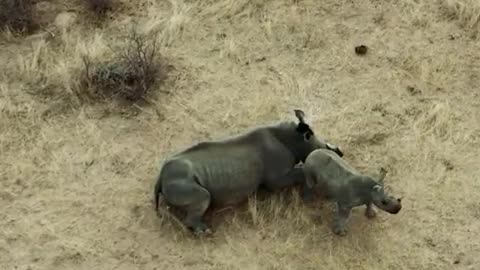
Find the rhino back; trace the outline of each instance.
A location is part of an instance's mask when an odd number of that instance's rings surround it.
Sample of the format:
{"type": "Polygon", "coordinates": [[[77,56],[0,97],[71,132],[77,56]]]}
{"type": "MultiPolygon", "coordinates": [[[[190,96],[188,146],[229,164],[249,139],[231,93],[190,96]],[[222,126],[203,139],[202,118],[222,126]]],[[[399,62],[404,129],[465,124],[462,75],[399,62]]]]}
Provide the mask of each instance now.
{"type": "Polygon", "coordinates": [[[256,190],[264,176],[264,165],[260,148],[254,144],[236,143],[205,143],[201,146],[197,147],[194,151],[190,150],[176,157],[188,162],[197,182],[209,191],[213,200],[223,203],[232,202],[232,203],[242,199],[247,195],[256,190]]]}
{"type": "Polygon", "coordinates": [[[305,165],[306,173],[315,179],[319,188],[325,192],[330,196],[340,193],[357,174],[357,171],[349,165],[335,153],[326,149],[318,149],[311,153],[307,159],[305,165]]]}
{"type": "Polygon", "coordinates": [[[275,179],[289,171],[294,166],[295,160],[293,156],[288,150],[274,135],[272,131],[272,127],[261,127],[236,136],[221,140],[202,142],[192,146],[173,156],[173,158],[182,160],[190,164],[191,170],[194,173],[196,181],[210,192],[213,200],[219,201],[223,203],[237,201],[245,198],[245,196],[256,190],[261,183],[267,179],[271,180],[275,179]]]}

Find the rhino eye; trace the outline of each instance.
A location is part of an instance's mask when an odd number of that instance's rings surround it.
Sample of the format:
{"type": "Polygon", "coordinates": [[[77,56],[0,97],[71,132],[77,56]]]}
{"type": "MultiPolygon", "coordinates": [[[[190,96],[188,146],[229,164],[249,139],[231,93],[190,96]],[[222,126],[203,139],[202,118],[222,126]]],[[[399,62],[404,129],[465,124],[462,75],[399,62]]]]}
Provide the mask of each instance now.
{"type": "Polygon", "coordinates": [[[384,199],[381,201],[382,205],[387,205],[388,203],[388,201],[384,199]]]}
{"type": "Polygon", "coordinates": [[[305,141],[309,141],[313,134],[313,133],[308,131],[303,134],[305,141]]]}

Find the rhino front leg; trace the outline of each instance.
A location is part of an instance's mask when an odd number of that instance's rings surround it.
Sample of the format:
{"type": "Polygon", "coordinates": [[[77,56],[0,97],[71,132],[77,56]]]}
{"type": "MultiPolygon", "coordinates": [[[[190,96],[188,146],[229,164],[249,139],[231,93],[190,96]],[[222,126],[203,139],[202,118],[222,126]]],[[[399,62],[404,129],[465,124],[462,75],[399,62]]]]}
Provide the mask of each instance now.
{"type": "Polygon", "coordinates": [[[211,232],[210,228],[202,221],[204,214],[209,206],[210,205],[211,197],[210,193],[204,188],[196,183],[181,181],[168,184],[164,189],[164,195],[166,199],[170,204],[186,211],[186,215],[183,221],[184,225],[191,230],[197,237],[201,234],[210,234],[211,232]]]}
{"type": "Polygon", "coordinates": [[[351,209],[350,207],[346,207],[339,203],[337,203],[337,209],[333,226],[333,232],[338,235],[341,236],[345,236],[349,230],[346,228],[346,224],[350,215],[351,209]]]}
{"type": "Polygon", "coordinates": [[[365,216],[370,219],[375,218],[376,216],[376,212],[373,207],[373,203],[370,202],[366,204],[365,216]]]}
{"type": "Polygon", "coordinates": [[[304,181],[302,185],[301,193],[301,197],[304,203],[309,203],[313,202],[315,193],[314,190],[315,185],[316,187],[316,183],[315,176],[310,173],[304,172],[304,181]]]}

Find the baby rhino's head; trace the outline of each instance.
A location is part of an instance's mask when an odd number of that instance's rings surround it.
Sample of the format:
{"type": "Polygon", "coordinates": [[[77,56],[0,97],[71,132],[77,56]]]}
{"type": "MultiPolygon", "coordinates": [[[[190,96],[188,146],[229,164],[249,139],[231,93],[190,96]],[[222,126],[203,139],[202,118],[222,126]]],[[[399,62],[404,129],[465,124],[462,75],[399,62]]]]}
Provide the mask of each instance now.
{"type": "Polygon", "coordinates": [[[384,189],[384,179],[386,175],[387,171],[383,168],[381,168],[379,177],[378,184],[373,186],[372,195],[372,200],[374,205],[380,209],[387,212],[392,214],[396,214],[400,211],[402,207],[401,202],[401,198],[397,198],[386,193],[384,189]]]}
{"type": "Polygon", "coordinates": [[[396,198],[390,195],[386,194],[382,186],[380,185],[376,185],[373,187],[372,196],[373,204],[380,209],[392,214],[396,214],[400,211],[402,207],[401,202],[401,198],[396,198]]]}

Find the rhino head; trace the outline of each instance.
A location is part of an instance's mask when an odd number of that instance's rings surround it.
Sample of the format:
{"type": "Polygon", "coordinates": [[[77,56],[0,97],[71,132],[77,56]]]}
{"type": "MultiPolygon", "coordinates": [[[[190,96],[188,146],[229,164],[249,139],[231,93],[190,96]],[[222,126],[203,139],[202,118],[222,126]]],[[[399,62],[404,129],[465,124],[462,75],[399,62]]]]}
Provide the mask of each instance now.
{"type": "Polygon", "coordinates": [[[387,173],[385,169],[381,167],[379,177],[378,184],[374,185],[371,192],[372,196],[372,201],[375,206],[382,210],[392,214],[397,214],[401,210],[402,206],[401,202],[402,198],[397,198],[386,193],[384,189],[384,179],[387,173]]]}
{"type": "Polygon", "coordinates": [[[343,153],[338,146],[324,141],[324,140],[318,138],[309,125],[305,119],[305,113],[301,110],[297,109],[293,111],[298,121],[297,123],[290,123],[281,130],[279,138],[284,144],[292,153],[295,157],[296,163],[300,162],[304,162],[308,155],[315,150],[320,148],[332,150],[336,153],[341,157],[343,156],[343,153]]]}

